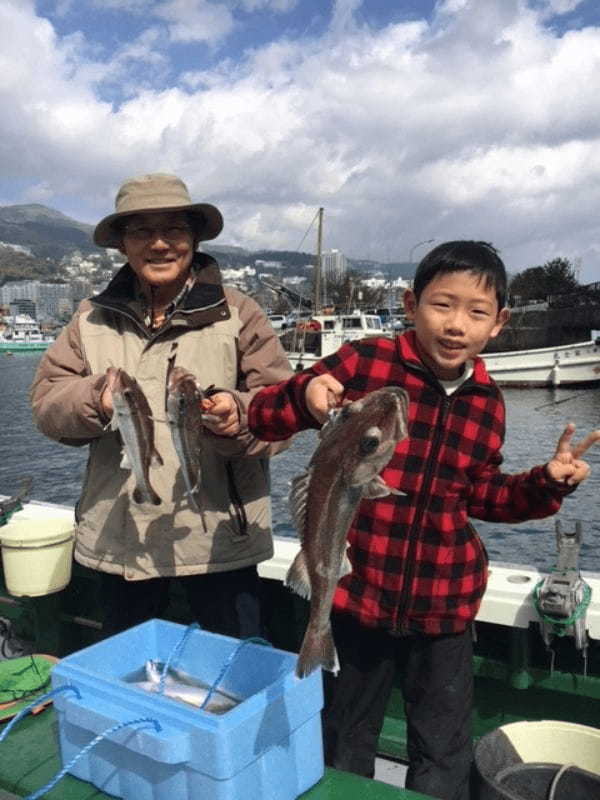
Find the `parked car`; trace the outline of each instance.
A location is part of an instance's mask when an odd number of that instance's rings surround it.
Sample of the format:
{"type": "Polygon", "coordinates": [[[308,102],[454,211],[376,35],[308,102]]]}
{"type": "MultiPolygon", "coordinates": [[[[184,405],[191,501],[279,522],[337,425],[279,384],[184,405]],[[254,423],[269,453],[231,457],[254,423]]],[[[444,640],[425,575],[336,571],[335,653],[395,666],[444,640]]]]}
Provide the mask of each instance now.
{"type": "Polygon", "coordinates": [[[286,319],[285,315],[279,314],[268,314],[268,318],[271,323],[272,327],[276,330],[281,330],[285,325],[286,319]]]}

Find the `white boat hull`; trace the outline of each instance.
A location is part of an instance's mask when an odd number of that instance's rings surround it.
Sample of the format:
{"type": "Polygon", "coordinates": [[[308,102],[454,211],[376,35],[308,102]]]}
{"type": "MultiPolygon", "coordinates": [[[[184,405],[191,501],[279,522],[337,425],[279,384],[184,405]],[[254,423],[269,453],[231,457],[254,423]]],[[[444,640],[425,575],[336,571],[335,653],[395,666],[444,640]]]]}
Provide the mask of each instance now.
{"type": "MultiPolygon", "coordinates": [[[[533,587],[547,574],[531,566],[514,564],[512,565],[491,561],[487,588],[476,620],[517,628],[528,628],[531,623],[540,622],[532,594],[533,587]]],[[[271,559],[261,562],[258,566],[259,575],[264,578],[283,582],[300,548],[300,541],[296,538],[274,536],[274,553],[271,559]]],[[[586,615],[586,626],[590,637],[595,640],[600,639],[600,573],[585,572],[584,577],[592,590],[590,603],[586,615]]],[[[74,507],[45,502],[31,501],[23,505],[30,520],[46,519],[74,521],[74,507]]],[[[0,499],[6,499],[0,494],[0,499]]]]}
{"type": "Polygon", "coordinates": [[[489,354],[483,355],[488,371],[499,385],[528,386],[556,386],[599,383],[600,379],[600,344],[592,341],[568,345],[528,350],[489,354]]]}

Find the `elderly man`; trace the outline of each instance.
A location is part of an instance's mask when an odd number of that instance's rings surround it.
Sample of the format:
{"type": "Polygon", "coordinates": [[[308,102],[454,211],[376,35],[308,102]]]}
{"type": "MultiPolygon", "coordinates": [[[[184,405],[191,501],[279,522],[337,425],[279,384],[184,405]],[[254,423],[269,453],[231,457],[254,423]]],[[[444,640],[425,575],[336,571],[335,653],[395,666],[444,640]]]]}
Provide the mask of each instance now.
{"type": "Polygon", "coordinates": [[[34,420],[44,434],[67,445],[90,445],[87,469],[76,511],[77,530],[75,560],[100,572],[107,634],[163,613],[168,601],[169,581],[176,580],[183,587],[195,618],[204,628],[243,638],[262,633],[257,563],[272,556],[268,468],[268,457],[284,448],[257,441],[246,429],[246,408],[257,390],[291,375],[286,356],[263,311],[254,301],[237,290],[223,287],[216,260],[196,250],[199,242],[216,238],[224,225],[219,209],[207,203],[193,203],[184,183],[176,176],[159,173],[130,178],[118,190],[114,211],[95,227],[94,240],[98,246],[119,249],[128,259],[103,292],[82,302],[72,319],[41,360],[31,391],[34,420]],[[190,501],[165,417],[166,376],[177,365],[194,374],[200,386],[219,388],[204,403],[210,432],[204,437],[200,455],[202,480],[197,509],[190,501]],[[151,480],[160,502],[155,504],[133,500],[135,481],[130,471],[121,468],[122,441],[112,422],[115,366],[136,379],[149,403],[158,460],[150,466],[151,480]]]}

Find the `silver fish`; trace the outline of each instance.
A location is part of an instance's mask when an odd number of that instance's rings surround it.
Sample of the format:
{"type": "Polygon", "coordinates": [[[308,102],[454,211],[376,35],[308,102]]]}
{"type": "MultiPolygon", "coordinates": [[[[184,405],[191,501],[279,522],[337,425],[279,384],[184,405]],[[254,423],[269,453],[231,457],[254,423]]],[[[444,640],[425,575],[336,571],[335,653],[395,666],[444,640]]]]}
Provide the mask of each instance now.
{"type": "MultiPolygon", "coordinates": [[[[171,698],[198,707],[202,706],[208,694],[210,687],[206,684],[179,670],[169,668],[165,676],[163,694],[171,698]]],[[[240,704],[241,699],[222,690],[214,690],[203,710],[216,714],[223,714],[240,704]]],[[[143,690],[156,693],[160,693],[160,682],[164,664],[150,659],[145,665],[145,681],[136,682],[134,685],[143,690]]]]}
{"type": "Polygon", "coordinates": [[[320,432],[320,442],[309,463],[307,472],[293,479],[289,505],[301,540],[301,549],[290,568],[285,581],[295,592],[311,601],[309,619],[295,671],[300,678],[307,675],[320,665],[329,671],[338,672],[339,664],[330,623],[330,613],[337,581],[351,570],[346,554],[346,540],[348,531],[362,499],[403,493],[386,485],[379,474],[391,459],[397,443],[407,435],[408,394],[400,387],[384,387],[335,411],[320,432]]]}
{"type": "Polygon", "coordinates": [[[136,486],[133,492],[133,498],[136,503],[148,502],[157,505],[161,504],[161,499],[150,484],[149,474],[150,466],[153,461],[162,465],[163,461],[154,444],[154,430],[151,410],[146,397],[135,379],[129,376],[124,370],[111,367],[107,370],[108,384],[112,391],[112,397],[114,412],[111,426],[119,430],[124,448],[124,457],[121,463],[122,469],[131,469],[135,477],[136,486]]]}
{"type": "Polygon", "coordinates": [[[195,511],[201,512],[199,500],[202,479],[201,470],[201,459],[203,432],[202,413],[201,403],[204,397],[204,393],[199,386],[195,377],[183,367],[175,367],[169,372],[167,391],[167,421],[169,425],[174,446],[180,465],[187,491],[186,495],[190,504],[195,511]]]}

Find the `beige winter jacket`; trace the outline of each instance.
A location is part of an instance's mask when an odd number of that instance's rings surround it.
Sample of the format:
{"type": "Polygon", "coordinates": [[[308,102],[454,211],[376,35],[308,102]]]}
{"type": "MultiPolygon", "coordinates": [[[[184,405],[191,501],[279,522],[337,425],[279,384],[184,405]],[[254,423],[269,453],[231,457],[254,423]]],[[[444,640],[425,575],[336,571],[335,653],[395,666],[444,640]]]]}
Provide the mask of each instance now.
{"type": "Polygon", "coordinates": [[[292,374],[283,350],[263,311],[253,300],[234,289],[223,288],[217,263],[206,254],[195,254],[195,283],[160,330],[151,333],[142,320],[133,270],[125,264],[102,294],[82,302],[76,314],[41,360],[31,390],[34,419],[42,433],[67,445],[89,444],[90,450],[83,488],[76,510],[77,528],[75,559],[85,566],[137,580],[160,576],[186,575],[235,569],[258,563],[272,556],[268,458],[286,447],[258,441],[247,432],[245,412],[252,396],[263,386],[284,380],[292,374]],[[233,439],[207,434],[202,454],[202,516],[190,507],[185,496],[185,486],[165,416],[166,381],[169,364],[183,366],[195,375],[203,389],[211,385],[234,392],[240,411],[243,432],[233,439]],[[121,367],[138,381],[150,404],[154,421],[155,443],[164,463],[150,465],[151,483],[163,502],[159,505],[138,504],[131,498],[135,483],[131,471],[120,468],[122,450],[119,432],[111,430],[101,412],[100,397],[108,366],[121,367]]]}

